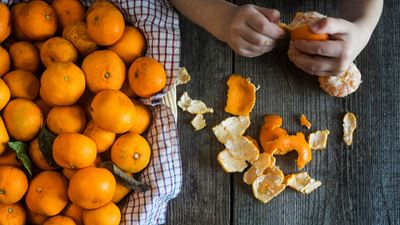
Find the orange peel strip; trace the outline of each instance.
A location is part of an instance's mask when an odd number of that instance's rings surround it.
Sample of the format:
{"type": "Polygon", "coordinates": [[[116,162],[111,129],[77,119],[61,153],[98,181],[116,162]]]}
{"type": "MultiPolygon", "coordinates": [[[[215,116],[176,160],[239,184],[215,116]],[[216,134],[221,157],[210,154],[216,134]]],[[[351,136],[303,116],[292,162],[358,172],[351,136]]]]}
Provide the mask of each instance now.
{"type": "Polygon", "coordinates": [[[307,127],[307,129],[310,129],[312,125],[310,121],[308,120],[304,114],[301,114],[300,119],[300,124],[303,126],[307,127]]]}
{"type": "MultiPolygon", "coordinates": [[[[283,122],[282,118],[280,116],[276,115],[268,115],[264,117],[264,121],[262,126],[261,129],[259,138],[261,145],[265,152],[266,148],[267,149],[270,142],[280,137],[281,136],[286,136],[288,135],[287,131],[282,128],[280,128],[283,122]]],[[[274,153],[278,155],[279,152],[274,153]]]]}
{"type": "Polygon", "coordinates": [[[243,77],[239,75],[234,74],[229,77],[227,83],[228,87],[227,102],[225,109],[226,112],[234,115],[241,116],[248,116],[252,110],[254,106],[256,98],[256,89],[255,85],[250,82],[250,80],[243,77]]]}
{"type": "Polygon", "coordinates": [[[264,149],[265,152],[271,154],[271,155],[276,154],[274,153],[278,151],[285,152],[289,152],[293,150],[297,151],[298,155],[297,162],[297,166],[299,170],[303,169],[306,164],[311,161],[312,157],[311,149],[308,144],[303,133],[299,132],[295,135],[285,136],[281,136],[269,144],[268,145],[267,149],[264,149]]]}

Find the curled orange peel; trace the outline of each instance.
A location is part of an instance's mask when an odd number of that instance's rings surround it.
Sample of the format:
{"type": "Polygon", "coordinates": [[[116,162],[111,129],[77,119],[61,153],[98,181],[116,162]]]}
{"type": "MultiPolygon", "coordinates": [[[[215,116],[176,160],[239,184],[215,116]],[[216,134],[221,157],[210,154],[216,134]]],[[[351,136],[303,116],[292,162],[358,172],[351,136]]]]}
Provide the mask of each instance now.
{"type": "MultiPolygon", "coordinates": [[[[264,150],[265,151],[268,147],[269,143],[278,138],[281,136],[286,136],[288,135],[287,131],[282,128],[281,128],[283,121],[281,117],[277,115],[269,115],[264,117],[264,121],[262,126],[261,129],[259,138],[261,145],[264,150]]],[[[280,152],[279,151],[274,154],[280,154],[280,152]]]]}
{"type": "Polygon", "coordinates": [[[310,129],[312,125],[310,121],[308,120],[304,114],[301,114],[300,119],[300,124],[303,126],[307,127],[307,129],[310,129]]]}
{"type": "Polygon", "coordinates": [[[225,109],[226,112],[234,115],[241,116],[248,116],[252,110],[254,106],[256,98],[256,89],[255,85],[250,82],[250,80],[239,75],[234,74],[229,77],[227,83],[228,87],[227,102],[225,109]]]}
{"type": "Polygon", "coordinates": [[[296,135],[282,136],[279,137],[273,141],[269,143],[266,149],[264,149],[265,152],[272,155],[276,153],[278,151],[282,152],[287,153],[294,150],[298,152],[297,165],[298,169],[303,169],[306,164],[311,161],[312,157],[311,149],[310,148],[307,142],[303,133],[299,132],[296,135]]]}

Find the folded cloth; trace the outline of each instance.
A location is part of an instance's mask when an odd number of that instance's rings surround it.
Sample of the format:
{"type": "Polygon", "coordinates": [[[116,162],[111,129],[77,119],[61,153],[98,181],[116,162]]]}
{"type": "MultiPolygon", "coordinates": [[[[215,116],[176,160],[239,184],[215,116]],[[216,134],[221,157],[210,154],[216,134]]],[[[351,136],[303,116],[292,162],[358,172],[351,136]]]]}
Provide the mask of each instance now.
{"type": "MultiPolygon", "coordinates": [[[[152,157],[148,167],[142,172],[139,178],[140,181],[150,185],[150,189],[142,193],[131,193],[121,208],[122,217],[121,224],[126,225],[140,224],[149,225],[164,224],[166,219],[166,214],[168,202],[177,196],[181,189],[182,181],[182,171],[176,123],[169,107],[163,104],[161,99],[165,93],[174,87],[174,81],[178,73],[180,56],[180,41],[179,18],[177,14],[167,0],[111,0],[122,12],[127,23],[139,28],[145,36],[147,41],[147,50],[146,55],[154,58],[164,65],[167,75],[167,84],[161,93],[148,99],[141,100],[146,104],[151,106],[153,114],[153,123],[150,128],[146,137],[153,151],[152,157]]],[[[15,3],[20,2],[19,0],[0,0],[10,6],[15,3]]],[[[94,0],[82,0],[83,4],[87,6],[91,5],[94,0]]]]}

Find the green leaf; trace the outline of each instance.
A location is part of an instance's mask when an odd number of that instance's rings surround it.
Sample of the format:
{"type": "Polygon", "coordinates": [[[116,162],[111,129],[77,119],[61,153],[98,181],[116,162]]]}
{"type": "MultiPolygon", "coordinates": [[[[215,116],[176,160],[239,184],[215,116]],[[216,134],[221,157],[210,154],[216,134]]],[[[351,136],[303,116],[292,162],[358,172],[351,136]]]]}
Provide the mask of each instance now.
{"type": "Polygon", "coordinates": [[[149,189],[150,187],[149,185],[142,183],[139,181],[128,175],[110,161],[105,161],[100,164],[100,168],[101,167],[108,169],[113,174],[116,179],[117,182],[123,185],[128,188],[137,192],[143,192],[149,189]]]}
{"type": "Polygon", "coordinates": [[[20,141],[12,141],[14,142],[9,142],[8,144],[11,149],[16,152],[17,158],[22,162],[24,167],[31,177],[32,177],[32,162],[31,162],[27,152],[28,146],[28,145],[20,141]]]}
{"type": "Polygon", "coordinates": [[[47,162],[50,166],[57,166],[54,160],[52,152],[52,146],[54,141],[56,137],[56,135],[47,130],[45,127],[43,127],[38,136],[38,142],[39,148],[43,156],[47,162]]]}

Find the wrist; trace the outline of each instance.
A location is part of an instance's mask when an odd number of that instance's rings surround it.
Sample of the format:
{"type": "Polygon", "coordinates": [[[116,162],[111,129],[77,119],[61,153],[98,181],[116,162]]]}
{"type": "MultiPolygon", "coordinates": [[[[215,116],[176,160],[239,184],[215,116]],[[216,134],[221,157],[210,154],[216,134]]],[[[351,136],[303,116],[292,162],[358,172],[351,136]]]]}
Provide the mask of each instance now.
{"type": "Polygon", "coordinates": [[[209,18],[208,22],[203,27],[219,40],[223,42],[227,42],[229,38],[229,25],[232,18],[238,6],[229,2],[225,1],[222,2],[217,3],[215,3],[219,5],[215,7],[213,12],[210,12],[211,18],[209,18]]]}

